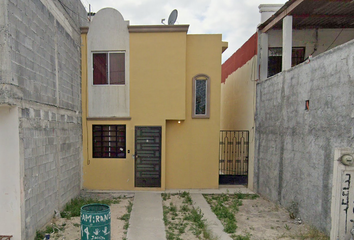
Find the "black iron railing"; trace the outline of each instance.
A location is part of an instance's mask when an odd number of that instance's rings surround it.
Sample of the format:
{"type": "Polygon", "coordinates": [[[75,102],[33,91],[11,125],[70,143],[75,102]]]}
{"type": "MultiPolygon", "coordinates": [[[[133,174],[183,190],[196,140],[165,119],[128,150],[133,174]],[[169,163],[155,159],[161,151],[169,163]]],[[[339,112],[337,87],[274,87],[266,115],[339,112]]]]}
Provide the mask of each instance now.
{"type": "Polygon", "coordinates": [[[249,145],[249,131],[224,130],[221,130],[220,133],[219,158],[219,175],[232,175],[247,176],[248,174],[249,145]]]}

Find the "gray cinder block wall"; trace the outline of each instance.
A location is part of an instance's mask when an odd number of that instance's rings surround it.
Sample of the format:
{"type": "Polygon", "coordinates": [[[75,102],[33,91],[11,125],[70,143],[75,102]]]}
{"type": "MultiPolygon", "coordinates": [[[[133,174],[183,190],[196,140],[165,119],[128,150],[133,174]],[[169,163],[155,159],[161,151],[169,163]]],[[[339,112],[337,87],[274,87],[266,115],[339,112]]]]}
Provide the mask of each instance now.
{"type": "Polygon", "coordinates": [[[80,0],[2,0],[0,4],[0,104],[13,105],[19,108],[20,159],[22,172],[21,176],[23,184],[23,206],[22,233],[23,239],[33,239],[37,229],[41,228],[53,217],[54,209],[60,210],[66,202],[78,195],[81,187],[82,139],[81,116],[81,49],[80,28],[88,25],[86,11],[80,0]]]}
{"type": "Polygon", "coordinates": [[[255,188],[258,193],[288,208],[293,201],[299,204],[300,217],[304,220],[329,234],[331,226],[331,202],[334,150],[338,147],[353,147],[354,127],[354,40],[315,57],[308,63],[304,63],[257,84],[256,122],[255,179],[255,188]],[[309,110],[305,110],[305,100],[309,100],[309,110]]]}

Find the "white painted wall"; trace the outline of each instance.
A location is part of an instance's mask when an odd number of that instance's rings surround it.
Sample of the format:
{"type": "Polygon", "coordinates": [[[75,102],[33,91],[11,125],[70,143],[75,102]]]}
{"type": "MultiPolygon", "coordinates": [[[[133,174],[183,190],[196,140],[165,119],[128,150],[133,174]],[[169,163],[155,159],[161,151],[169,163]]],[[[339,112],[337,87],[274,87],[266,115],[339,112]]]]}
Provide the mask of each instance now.
{"type": "MultiPolygon", "coordinates": [[[[292,47],[306,47],[305,54],[305,58],[312,54],[313,57],[318,55],[328,50],[354,39],[354,29],[318,29],[317,38],[315,29],[298,30],[293,30],[292,41],[292,47]],[[314,52],[314,50],[317,46],[317,51],[314,52]]],[[[282,47],[282,30],[270,30],[266,33],[268,33],[269,43],[268,47],[282,47]]]]}
{"type": "Polygon", "coordinates": [[[19,123],[18,108],[16,107],[0,106],[0,181],[0,235],[13,235],[13,240],[21,240],[21,201],[22,191],[20,182],[21,178],[19,146],[19,123]]]}
{"type": "Polygon", "coordinates": [[[88,45],[88,117],[129,117],[130,115],[129,80],[129,33],[128,29],[129,21],[124,21],[123,17],[117,10],[110,8],[106,8],[98,11],[90,24],[87,37],[88,45]],[[93,73],[92,52],[104,51],[125,51],[125,85],[93,85],[93,73]]]}
{"type": "Polygon", "coordinates": [[[258,8],[261,16],[261,23],[263,23],[267,20],[277,11],[284,5],[282,4],[260,4],[258,8]]]}

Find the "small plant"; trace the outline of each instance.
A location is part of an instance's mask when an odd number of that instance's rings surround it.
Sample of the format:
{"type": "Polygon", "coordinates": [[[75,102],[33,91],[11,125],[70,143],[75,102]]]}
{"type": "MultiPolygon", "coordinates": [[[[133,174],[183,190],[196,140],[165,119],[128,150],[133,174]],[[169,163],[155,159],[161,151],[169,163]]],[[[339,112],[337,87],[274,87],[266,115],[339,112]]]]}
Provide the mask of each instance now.
{"type": "Polygon", "coordinates": [[[251,235],[252,234],[248,233],[245,235],[234,235],[236,234],[231,235],[231,238],[234,240],[250,240],[251,235]]]}
{"type": "Polygon", "coordinates": [[[330,240],[330,239],[327,235],[320,231],[316,228],[314,226],[310,226],[309,230],[305,233],[300,233],[298,237],[301,239],[308,239],[325,240],[330,240]]]}
{"type": "Polygon", "coordinates": [[[209,196],[211,195],[205,196],[205,197],[207,201],[210,205],[212,210],[222,223],[224,227],[224,231],[227,233],[233,233],[235,232],[237,228],[235,215],[238,211],[239,209],[238,207],[242,205],[242,200],[240,200],[238,195],[232,195],[222,194],[220,195],[215,195],[209,196]]]}
{"type": "Polygon", "coordinates": [[[169,193],[162,193],[161,195],[163,200],[165,201],[171,198],[171,194],[169,193]]]}
{"type": "Polygon", "coordinates": [[[285,224],[284,228],[288,231],[292,230],[291,229],[291,227],[286,224],[285,224]]]}
{"type": "Polygon", "coordinates": [[[190,207],[189,209],[188,205],[184,204],[185,205],[182,205],[180,209],[182,212],[186,212],[190,211],[190,207]]]}
{"type": "Polygon", "coordinates": [[[165,224],[166,234],[166,239],[180,240],[185,239],[185,234],[193,234],[199,239],[211,240],[215,240],[210,232],[207,228],[206,224],[206,220],[203,218],[203,214],[200,209],[194,209],[192,205],[192,199],[189,192],[184,191],[177,194],[171,194],[172,202],[164,202],[163,207],[163,219],[165,224]]]}
{"type": "Polygon", "coordinates": [[[76,223],[72,224],[76,227],[80,227],[80,224],[76,223]]]}
{"type": "Polygon", "coordinates": [[[294,219],[298,216],[299,212],[299,207],[297,202],[293,201],[290,204],[290,205],[287,209],[289,213],[289,217],[292,219],[294,219]]]}
{"type": "Polygon", "coordinates": [[[190,196],[189,192],[184,191],[184,192],[180,194],[180,197],[184,198],[183,203],[190,204],[192,204],[192,200],[190,196]]]}
{"type": "Polygon", "coordinates": [[[127,207],[126,205],[127,213],[125,214],[121,217],[119,218],[124,221],[125,221],[123,228],[125,230],[127,230],[129,227],[129,222],[130,216],[132,209],[133,204],[132,201],[129,201],[127,207]]]}

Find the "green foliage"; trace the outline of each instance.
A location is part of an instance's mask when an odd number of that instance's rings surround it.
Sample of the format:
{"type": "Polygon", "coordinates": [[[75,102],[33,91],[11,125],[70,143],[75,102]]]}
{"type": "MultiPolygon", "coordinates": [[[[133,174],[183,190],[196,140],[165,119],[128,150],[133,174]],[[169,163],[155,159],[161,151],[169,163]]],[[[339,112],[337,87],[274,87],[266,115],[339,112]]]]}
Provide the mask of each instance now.
{"type": "Polygon", "coordinates": [[[117,204],[120,203],[121,200],[117,199],[112,199],[114,200],[109,199],[101,200],[89,198],[75,198],[70,201],[70,203],[67,203],[64,209],[61,213],[61,217],[69,219],[72,217],[76,217],[80,216],[81,207],[85,205],[90,204],[96,203],[109,205],[113,204],[117,204]]]}
{"type": "Polygon", "coordinates": [[[131,201],[129,201],[128,206],[126,208],[128,213],[131,213],[133,205],[133,202],[131,201]]]}
{"type": "Polygon", "coordinates": [[[162,193],[161,195],[163,200],[165,201],[171,198],[171,194],[169,193],[162,193]]]}
{"type": "Polygon", "coordinates": [[[127,230],[129,227],[129,221],[132,209],[133,204],[132,201],[129,201],[127,207],[126,205],[127,213],[125,214],[121,217],[120,218],[120,219],[125,221],[123,228],[125,230],[127,230]]]}
{"type": "Polygon", "coordinates": [[[127,213],[125,214],[121,217],[118,219],[125,221],[129,221],[130,217],[130,215],[131,214],[127,213]]]}
{"type": "Polygon", "coordinates": [[[251,235],[252,234],[248,233],[245,235],[234,235],[236,234],[231,235],[231,238],[234,240],[250,240],[251,235]]]}
{"type": "Polygon", "coordinates": [[[188,205],[185,204],[181,206],[180,211],[185,212],[189,212],[190,211],[190,207],[189,209],[188,205]]]}
{"type": "Polygon", "coordinates": [[[211,209],[220,220],[223,224],[225,233],[233,233],[235,232],[237,228],[235,215],[238,211],[240,206],[242,205],[242,201],[239,197],[243,198],[246,196],[242,195],[236,195],[223,194],[219,195],[209,195],[205,196],[207,202],[211,205],[211,209]]]}
{"type": "Polygon", "coordinates": [[[299,207],[297,202],[294,201],[293,200],[287,208],[288,212],[289,212],[289,216],[291,219],[295,219],[298,216],[299,212],[299,207]]]}
{"type": "Polygon", "coordinates": [[[56,226],[55,224],[47,225],[44,230],[42,230],[36,231],[36,233],[35,240],[43,240],[45,238],[45,234],[49,234],[58,233],[60,231],[64,231],[65,229],[63,228],[67,225],[65,223],[60,226],[56,226]]]}
{"type": "Polygon", "coordinates": [[[45,232],[43,231],[38,231],[37,229],[36,233],[35,240],[43,240],[45,237],[45,232]]]}
{"type": "Polygon", "coordinates": [[[284,228],[288,231],[292,228],[286,224],[285,224],[284,228]]]}
{"type": "Polygon", "coordinates": [[[224,231],[227,233],[235,233],[236,229],[237,229],[236,220],[227,219],[225,224],[224,231]]]}

